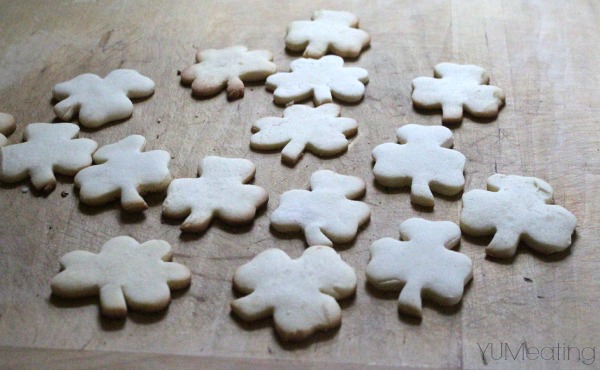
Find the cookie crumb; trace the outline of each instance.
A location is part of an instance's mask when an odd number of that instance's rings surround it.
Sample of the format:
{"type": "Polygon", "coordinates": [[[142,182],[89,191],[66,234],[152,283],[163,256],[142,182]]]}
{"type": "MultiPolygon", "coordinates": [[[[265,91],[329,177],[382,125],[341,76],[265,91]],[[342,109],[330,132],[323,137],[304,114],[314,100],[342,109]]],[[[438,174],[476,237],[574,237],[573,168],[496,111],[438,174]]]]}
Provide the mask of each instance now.
{"type": "Polygon", "coordinates": [[[528,282],[529,283],[533,282],[532,279],[528,278],[529,277],[524,277],[524,281],[528,282]]]}
{"type": "Polygon", "coordinates": [[[161,119],[159,119],[158,118],[157,123],[161,123],[161,119]]]}
{"type": "Polygon", "coordinates": [[[23,187],[22,186],[20,190],[21,192],[22,193],[28,193],[29,190],[28,187],[24,186],[23,187]]]}
{"type": "Polygon", "coordinates": [[[69,194],[68,192],[64,191],[62,191],[60,195],[61,195],[62,198],[64,198],[68,196],[69,194]]]}
{"type": "Polygon", "coordinates": [[[177,72],[177,76],[180,76],[182,72],[182,71],[178,69],[177,72]]]}

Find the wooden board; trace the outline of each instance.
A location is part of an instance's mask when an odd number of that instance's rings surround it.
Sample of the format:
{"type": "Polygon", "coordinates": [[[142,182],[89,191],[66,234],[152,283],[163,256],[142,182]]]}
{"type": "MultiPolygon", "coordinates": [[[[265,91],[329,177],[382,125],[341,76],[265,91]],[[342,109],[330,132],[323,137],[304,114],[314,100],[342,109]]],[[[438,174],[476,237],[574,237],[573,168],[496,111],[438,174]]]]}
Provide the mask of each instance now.
{"type": "Polygon", "coordinates": [[[104,145],[134,133],[146,136],[149,149],[166,149],[174,156],[169,168],[175,177],[195,176],[199,160],[207,155],[248,158],[257,164],[256,184],[266,187],[271,195],[268,206],[250,227],[234,228],[217,222],[202,235],[180,235],[178,224],[161,218],[163,195],[149,196],[151,208],[139,215],[124,214],[116,204],[96,209],[80,205],[71,178],[61,177],[57,189],[47,196],[21,191],[29,182],[2,186],[0,193],[0,366],[39,367],[41,360],[49,366],[89,366],[129,367],[133,361],[159,367],[164,364],[215,367],[362,367],[368,365],[445,368],[588,367],[575,358],[547,360],[494,359],[480,350],[492,342],[497,358],[500,344],[507,343],[514,352],[524,343],[529,347],[568,345],[579,348],[600,346],[598,307],[600,296],[597,249],[600,238],[600,132],[598,128],[600,72],[598,4],[592,1],[354,1],[126,1],[0,1],[0,110],[14,115],[19,127],[9,142],[18,143],[28,122],[52,122],[51,86],[89,71],[102,76],[119,67],[138,69],[157,83],[155,96],[135,104],[132,119],[82,134],[104,145]],[[486,178],[496,172],[540,177],[554,186],[556,202],[578,216],[575,244],[565,253],[547,258],[521,247],[515,259],[505,263],[486,259],[483,247],[488,240],[463,238],[460,250],[474,260],[474,278],[459,306],[449,310],[427,305],[422,323],[397,315],[396,294],[381,294],[366,286],[364,271],[369,259],[368,246],[381,237],[397,237],[400,222],[412,216],[459,222],[460,198],[437,198],[434,211],[412,208],[407,191],[388,191],[374,186],[370,151],[380,143],[395,141],[395,128],[408,123],[440,125],[440,115],[415,112],[410,102],[412,78],[431,75],[433,64],[444,61],[478,64],[486,69],[507,95],[507,103],[497,120],[485,124],[468,119],[453,128],[457,148],[468,157],[466,190],[484,188],[486,178]],[[279,153],[262,154],[249,150],[250,127],[257,118],[282,115],[261,84],[249,86],[243,99],[228,103],[224,94],[205,100],[192,99],[190,89],[180,85],[177,71],[193,63],[196,49],[240,44],[273,51],[279,70],[287,70],[294,57],[285,53],[283,40],[288,22],[309,18],[313,10],[324,8],[354,11],[372,37],[372,47],[350,64],[368,69],[371,79],[362,103],[343,107],[343,114],[359,121],[359,131],[346,154],[333,159],[321,159],[307,153],[293,169],[281,164],[279,153]],[[233,270],[267,248],[278,247],[297,258],[305,248],[303,238],[274,236],[267,221],[285,190],[307,188],[310,173],[323,168],[361,177],[369,184],[365,201],[372,207],[372,220],[353,243],[339,252],[357,271],[359,282],[356,298],[343,302],[342,328],[297,345],[283,344],[275,338],[270,320],[248,326],[229,314],[233,270]],[[50,297],[50,280],[59,270],[58,257],[76,249],[97,251],[106,239],[127,234],[139,240],[164,239],[173,245],[176,261],[186,264],[194,272],[191,288],[176,295],[167,312],[157,315],[130,314],[124,322],[101,319],[96,299],[71,302],[50,297]]]}

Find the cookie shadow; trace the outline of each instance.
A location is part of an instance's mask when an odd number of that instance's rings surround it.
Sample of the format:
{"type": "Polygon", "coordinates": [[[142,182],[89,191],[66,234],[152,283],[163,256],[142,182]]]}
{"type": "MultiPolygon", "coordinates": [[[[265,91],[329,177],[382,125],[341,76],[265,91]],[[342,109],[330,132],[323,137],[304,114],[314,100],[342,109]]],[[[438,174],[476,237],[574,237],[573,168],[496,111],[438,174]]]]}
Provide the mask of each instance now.
{"type": "Polygon", "coordinates": [[[440,123],[450,129],[455,129],[460,127],[466,119],[479,124],[486,124],[491,123],[497,120],[498,116],[501,112],[505,106],[500,107],[499,111],[497,116],[489,117],[477,117],[464,110],[463,117],[460,121],[452,122],[442,122],[442,109],[428,109],[416,107],[414,104],[412,106],[413,112],[420,115],[429,116],[440,116],[440,123]]]}
{"type": "MultiPolygon", "coordinates": [[[[471,279],[464,287],[462,298],[457,304],[450,306],[446,306],[438,304],[430,298],[432,294],[422,293],[422,307],[423,317],[412,316],[405,314],[398,310],[397,304],[395,305],[400,321],[409,325],[420,325],[427,314],[426,311],[430,309],[435,311],[444,316],[452,316],[458,313],[462,308],[463,302],[469,291],[473,280],[471,279]]],[[[367,281],[365,281],[365,291],[372,297],[377,299],[398,301],[401,290],[386,291],[377,289],[367,281]]]]}
{"type": "MultiPolygon", "coordinates": [[[[491,256],[487,254],[485,256],[485,260],[491,262],[503,265],[510,265],[522,255],[528,254],[541,261],[548,263],[554,263],[562,261],[570,256],[572,252],[572,248],[579,238],[576,229],[572,235],[572,241],[570,246],[563,251],[549,254],[545,254],[537,251],[527,245],[526,241],[520,241],[517,247],[516,253],[512,256],[507,258],[500,258],[491,256]]],[[[471,236],[463,233],[462,238],[469,243],[485,248],[490,244],[493,238],[493,235],[487,236],[471,236]]],[[[484,249],[481,253],[485,253],[484,249]]]]}
{"type": "MultiPolygon", "coordinates": [[[[305,248],[305,249],[310,247],[306,239],[303,231],[285,232],[277,231],[271,224],[269,227],[269,231],[274,237],[278,239],[289,240],[301,240],[305,248]]],[[[359,226],[356,236],[350,241],[346,243],[333,243],[332,248],[338,252],[345,251],[350,249],[356,245],[359,233],[366,229],[370,223],[370,217],[365,224],[359,226]]]]}
{"type": "MultiPolygon", "coordinates": [[[[229,223],[224,221],[219,218],[213,218],[208,226],[203,230],[197,232],[181,231],[179,237],[180,240],[184,242],[197,241],[203,238],[211,228],[215,228],[230,234],[239,235],[250,232],[253,228],[257,219],[265,214],[267,210],[267,201],[265,204],[257,208],[254,218],[250,222],[236,223],[229,223]]],[[[179,218],[166,217],[161,213],[161,224],[171,225],[180,227],[186,218],[187,216],[179,218]]]]}
{"type": "MultiPolygon", "coordinates": [[[[96,216],[110,211],[114,212],[119,211],[119,221],[124,224],[135,224],[144,222],[147,217],[145,211],[139,212],[129,212],[123,209],[120,202],[120,198],[105,204],[97,206],[90,206],[85,204],[79,200],[78,209],[82,214],[89,216],[96,216]]],[[[143,196],[149,208],[155,207],[162,204],[167,195],[163,192],[159,193],[148,193],[143,196]]],[[[79,189],[74,186],[73,192],[79,199],[79,189]]]]}

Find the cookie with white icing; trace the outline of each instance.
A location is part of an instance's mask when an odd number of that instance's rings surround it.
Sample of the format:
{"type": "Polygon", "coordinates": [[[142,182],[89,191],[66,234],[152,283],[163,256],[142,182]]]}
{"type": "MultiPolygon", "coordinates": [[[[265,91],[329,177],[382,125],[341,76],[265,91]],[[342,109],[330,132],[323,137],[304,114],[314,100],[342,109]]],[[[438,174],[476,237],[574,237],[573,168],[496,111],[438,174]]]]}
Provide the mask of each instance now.
{"type": "Polygon", "coordinates": [[[405,314],[422,317],[422,298],[426,298],[444,306],[456,305],[462,298],[464,287],[472,278],[472,260],[465,255],[451,250],[459,244],[461,236],[460,228],[454,223],[447,221],[430,221],[418,218],[411,218],[401,223],[400,228],[401,241],[390,238],[379,239],[370,246],[371,260],[366,268],[367,281],[377,289],[388,291],[400,291],[398,306],[399,311],[405,314]]]}
{"type": "Polygon", "coordinates": [[[475,117],[484,118],[493,118],[497,116],[500,108],[505,103],[505,95],[502,89],[489,85],[489,76],[483,68],[473,65],[463,65],[451,63],[439,63],[434,68],[434,78],[428,77],[418,77],[412,81],[413,90],[412,95],[413,105],[418,108],[432,110],[442,110],[442,123],[458,123],[462,121],[464,110],[475,117]]]}
{"type": "Polygon", "coordinates": [[[293,102],[300,102],[313,97],[315,105],[319,105],[332,102],[333,97],[345,102],[354,103],[361,100],[365,91],[365,85],[368,81],[368,73],[365,69],[356,67],[344,67],[344,61],[340,56],[329,55],[318,59],[311,59],[301,58],[293,61],[290,66],[292,72],[280,72],[268,77],[266,81],[267,89],[274,91],[274,103],[283,105],[293,102]]]}
{"type": "Polygon", "coordinates": [[[54,99],[59,101],[54,107],[55,114],[62,120],[69,121],[78,115],[79,124],[88,128],[96,128],[110,122],[128,118],[133,114],[133,104],[131,99],[142,98],[152,95],[156,84],[149,78],[134,70],[128,69],[118,69],[112,71],[104,79],[94,74],[83,74],[71,80],[55,85],[52,91],[54,99]]]}
{"type": "Polygon", "coordinates": [[[283,118],[275,117],[267,117],[259,119],[252,127],[253,134],[250,140],[251,148],[261,150],[274,150],[283,148],[281,157],[282,161],[291,164],[297,163],[305,150],[309,151],[320,156],[332,156],[346,151],[348,147],[348,142],[347,138],[356,134],[358,129],[358,123],[353,119],[340,116],[341,111],[340,107],[334,104],[325,104],[315,108],[305,105],[292,105],[284,110],[283,118]]]}
{"type": "Polygon", "coordinates": [[[247,184],[255,175],[255,165],[250,161],[245,159],[208,156],[202,160],[198,168],[199,178],[193,178],[176,179],[168,186],[167,197],[163,205],[163,215],[173,218],[187,217],[181,226],[181,231],[192,232],[199,232],[206,229],[214,217],[218,218],[230,224],[241,224],[251,222],[255,216],[257,209],[268,202],[268,194],[266,190],[259,186],[247,184]]]}
{"type": "Polygon", "coordinates": [[[434,206],[434,199],[432,191],[447,196],[455,195],[462,191],[465,181],[463,172],[467,157],[457,151],[450,149],[453,145],[453,134],[448,128],[441,126],[425,126],[409,124],[398,129],[396,133],[399,144],[387,143],[377,146],[372,152],[372,156],[375,163],[373,171],[377,182],[382,185],[390,187],[411,187],[411,203],[430,207],[434,206]]]}
{"type": "Polygon", "coordinates": [[[195,64],[181,71],[181,82],[191,86],[194,95],[201,97],[209,97],[217,94],[226,88],[228,99],[234,99],[244,97],[244,82],[251,82],[262,81],[276,72],[276,65],[272,63],[273,54],[266,50],[256,50],[250,51],[244,46],[234,46],[222,49],[209,49],[197,52],[195,64]]]}
{"type": "Polygon", "coordinates": [[[564,251],[571,245],[571,238],[576,226],[577,220],[573,214],[564,208],[553,204],[553,188],[546,182],[534,177],[494,174],[487,179],[487,191],[477,189],[466,192],[462,198],[463,207],[461,215],[461,229],[466,234],[477,236],[493,235],[493,239],[485,250],[488,255],[499,258],[509,258],[515,255],[519,242],[523,242],[536,251],[545,254],[549,254],[564,251]]]}
{"type": "Polygon", "coordinates": [[[144,137],[139,135],[131,135],[116,143],[107,145],[100,148],[94,154],[93,158],[96,165],[92,166],[77,174],[75,178],[75,185],[80,189],[79,196],[82,203],[92,206],[100,206],[115,200],[120,199],[123,209],[130,212],[137,212],[145,210],[148,206],[141,195],[150,192],[162,192],[167,188],[172,179],[168,166],[171,157],[168,152],[161,150],[155,150],[147,152],[142,152],[146,142],[144,137]]]}
{"type": "Polygon", "coordinates": [[[151,312],[163,310],[167,307],[171,299],[170,291],[187,287],[191,281],[191,271],[182,264],[170,262],[172,258],[171,246],[163,240],[151,240],[141,244],[131,237],[121,235],[106,242],[98,254],[85,251],[73,251],[61,257],[60,263],[64,270],[53,278],[51,286],[53,295],[66,298],[79,298],[99,295],[102,314],[109,317],[123,317],[127,315],[128,308],[139,311],[151,312]]]}
{"type": "Polygon", "coordinates": [[[300,258],[292,259],[280,249],[268,249],[237,269],[233,278],[233,284],[236,289],[248,295],[232,302],[231,307],[234,313],[246,321],[255,321],[272,315],[276,331],[282,339],[289,341],[298,341],[306,338],[317,331],[332,329],[341,325],[341,308],[336,301],[353,295],[356,290],[357,281],[354,269],[344,262],[332,248],[323,246],[314,246],[305,250],[300,258]]]}
{"type": "Polygon", "coordinates": [[[318,245],[332,246],[336,244],[350,243],[356,236],[359,226],[363,225],[370,219],[370,209],[366,203],[353,200],[361,197],[365,194],[366,186],[363,180],[356,177],[343,175],[327,170],[321,170],[312,174],[310,179],[311,191],[295,189],[284,193],[280,199],[280,205],[272,214],[270,220],[274,229],[281,232],[294,232],[303,231],[309,246],[318,245]]]}
{"type": "Polygon", "coordinates": [[[76,125],[69,123],[48,124],[44,123],[33,123],[26,127],[23,136],[24,142],[0,148],[0,181],[7,183],[17,182],[30,177],[33,186],[38,190],[47,193],[55,189],[57,181],[54,173],[69,176],[74,176],[81,170],[92,164],[92,154],[98,146],[95,141],[78,137],[80,128],[76,125]]]}
{"type": "Polygon", "coordinates": [[[359,19],[352,13],[345,11],[319,10],[313,13],[311,21],[294,21],[288,26],[285,41],[286,46],[289,50],[298,52],[304,51],[303,57],[308,58],[320,58],[328,52],[333,53],[342,57],[354,58],[358,57],[362,50],[369,45],[371,39],[369,34],[362,30],[358,29],[359,19]]]}

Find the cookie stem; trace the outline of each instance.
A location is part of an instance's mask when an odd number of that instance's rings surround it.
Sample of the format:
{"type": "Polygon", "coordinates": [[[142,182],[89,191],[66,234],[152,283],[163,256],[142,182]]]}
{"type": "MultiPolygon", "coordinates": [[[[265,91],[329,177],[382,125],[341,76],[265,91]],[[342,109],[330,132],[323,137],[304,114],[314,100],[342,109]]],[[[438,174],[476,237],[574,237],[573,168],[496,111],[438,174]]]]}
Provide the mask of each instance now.
{"type": "Polygon", "coordinates": [[[315,104],[316,106],[332,102],[332,98],[331,91],[329,87],[325,85],[318,85],[313,87],[314,99],[315,104]]]}
{"type": "Polygon", "coordinates": [[[239,77],[235,76],[230,78],[227,83],[227,95],[230,100],[241,98],[244,96],[244,85],[242,81],[239,77]]]}
{"type": "Polygon", "coordinates": [[[305,143],[301,142],[297,140],[292,140],[282,149],[282,161],[286,163],[293,164],[297,163],[301,156],[305,148],[305,143]]]}
{"type": "Polygon", "coordinates": [[[485,250],[487,254],[493,257],[502,258],[507,258],[511,257],[515,254],[520,238],[520,234],[510,230],[505,230],[501,229],[496,232],[494,237],[488,246],[485,250]]]}
{"type": "Polygon", "coordinates": [[[413,182],[411,186],[411,202],[418,205],[432,207],[434,206],[434,198],[428,183],[423,183],[413,178],[413,182]]]}
{"type": "Polygon", "coordinates": [[[115,284],[109,284],[104,286],[100,290],[100,301],[102,313],[106,316],[115,318],[122,317],[126,316],[127,312],[127,308],[125,299],[123,293],[122,289],[119,285],[115,284]]]}
{"type": "Polygon", "coordinates": [[[398,305],[398,309],[403,313],[414,316],[421,317],[422,313],[421,287],[415,283],[409,281],[403,288],[400,294],[398,305]]]}
{"type": "Polygon", "coordinates": [[[36,168],[31,171],[31,181],[35,188],[45,193],[51,192],[56,186],[56,180],[53,172],[50,166],[46,167],[42,166],[37,168],[36,168]]]}

